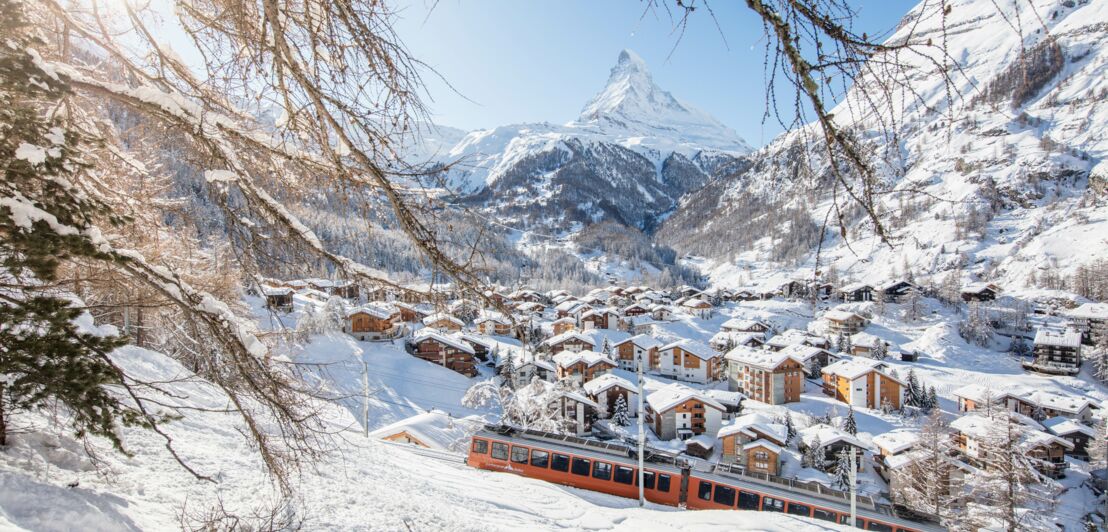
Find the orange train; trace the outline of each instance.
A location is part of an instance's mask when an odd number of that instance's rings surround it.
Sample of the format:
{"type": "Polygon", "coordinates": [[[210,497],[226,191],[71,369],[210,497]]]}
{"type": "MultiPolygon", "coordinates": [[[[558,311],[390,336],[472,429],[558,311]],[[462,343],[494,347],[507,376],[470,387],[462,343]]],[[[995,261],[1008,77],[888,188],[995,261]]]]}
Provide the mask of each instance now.
{"type": "MultiPolygon", "coordinates": [[[[493,471],[508,472],[551,482],[634,499],[638,499],[638,465],[632,449],[624,445],[586,440],[512,428],[489,426],[473,436],[467,461],[470,466],[493,471]]],[[[760,483],[727,474],[706,473],[679,466],[663,457],[645,462],[643,483],[645,499],[655,503],[692,509],[733,509],[787,513],[842,524],[849,523],[849,505],[842,502],[760,483]]],[[[934,532],[946,530],[935,524],[910,520],[897,515],[889,505],[871,504],[857,509],[855,527],[867,530],[893,532],[934,532]]]]}

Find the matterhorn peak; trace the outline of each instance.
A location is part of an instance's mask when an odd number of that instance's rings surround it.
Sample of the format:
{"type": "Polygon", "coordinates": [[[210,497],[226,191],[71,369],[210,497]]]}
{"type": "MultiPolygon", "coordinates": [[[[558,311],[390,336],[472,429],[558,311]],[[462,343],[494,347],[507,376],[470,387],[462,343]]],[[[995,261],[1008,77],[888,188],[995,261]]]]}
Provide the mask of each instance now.
{"type": "Polygon", "coordinates": [[[607,134],[632,137],[643,136],[679,137],[707,147],[733,151],[749,151],[749,148],[735,132],[705,113],[680,101],[655,83],[645,61],[631,49],[624,49],[620,53],[604,88],[587,103],[576,121],[567,125],[576,128],[599,129],[607,134]]]}

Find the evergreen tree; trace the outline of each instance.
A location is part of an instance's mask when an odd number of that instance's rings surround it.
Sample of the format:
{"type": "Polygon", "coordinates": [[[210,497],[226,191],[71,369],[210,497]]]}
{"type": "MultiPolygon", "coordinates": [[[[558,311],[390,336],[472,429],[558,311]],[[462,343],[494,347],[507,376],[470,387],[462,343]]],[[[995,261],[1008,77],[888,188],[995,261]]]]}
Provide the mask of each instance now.
{"type": "Polygon", "coordinates": [[[908,406],[918,407],[922,406],[924,394],[913,368],[909,370],[906,380],[905,403],[908,406]]]}
{"type": "Polygon", "coordinates": [[[857,435],[857,427],[853,408],[854,407],[850,406],[847,417],[846,417],[843,428],[844,431],[852,435],[857,435]]]}
{"type": "Polygon", "coordinates": [[[62,262],[73,257],[120,260],[101,251],[98,232],[93,231],[95,218],[107,219],[108,223],[120,224],[125,220],[112,214],[103,202],[90,198],[71,184],[75,176],[88,168],[80,156],[85,140],[51,113],[70,90],[64,77],[43,71],[33,56],[24,50],[41,44],[24,16],[25,3],[0,0],[0,31],[7,44],[0,49],[0,193],[0,245],[0,283],[5,287],[0,299],[0,445],[6,445],[12,417],[26,411],[56,404],[63,405],[68,424],[80,438],[89,433],[107,438],[118,451],[124,449],[117,429],[122,425],[146,425],[152,422],[121,402],[107,387],[122,384],[122,377],[107,354],[127,341],[122,337],[90,335],[73,322],[84,312],[52,287],[62,262]]]}
{"type": "Polygon", "coordinates": [[[791,413],[786,413],[783,423],[785,425],[786,433],[786,437],[785,442],[786,446],[790,446],[797,436],[797,432],[791,417],[791,413]]]}
{"type": "Polygon", "coordinates": [[[824,464],[824,458],[825,450],[817,434],[805,448],[802,458],[802,467],[821,469],[824,464]]]}
{"type": "Polygon", "coordinates": [[[1008,352],[1014,356],[1019,357],[1024,357],[1029,355],[1031,351],[1023,337],[1018,334],[1013,334],[1009,347],[1008,352]]]}
{"type": "Polygon", "coordinates": [[[849,451],[844,450],[839,453],[837,460],[832,469],[832,483],[837,489],[844,490],[849,490],[851,486],[850,478],[851,474],[851,463],[849,451]]]}
{"type": "Polygon", "coordinates": [[[884,340],[880,339],[876,339],[875,343],[871,352],[871,357],[875,360],[881,361],[886,359],[888,355],[888,347],[884,340]]]}
{"type": "Polygon", "coordinates": [[[924,405],[924,412],[930,413],[938,408],[939,405],[936,391],[933,385],[928,390],[926,401],[924,405]]]}
{"type": "Polygon", "coordinates": [[[620,426],[627,426],[630,424],[627,403],[625,398],[625,394],[620,394],[617,399],[615,405],[613,419],[616,424],[620,426]]]}

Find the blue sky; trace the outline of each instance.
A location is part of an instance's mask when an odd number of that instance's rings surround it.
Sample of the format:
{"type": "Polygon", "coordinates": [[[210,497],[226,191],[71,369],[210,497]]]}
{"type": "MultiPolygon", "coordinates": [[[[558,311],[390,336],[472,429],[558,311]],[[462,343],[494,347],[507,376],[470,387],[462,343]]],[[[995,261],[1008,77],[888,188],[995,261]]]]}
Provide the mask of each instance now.
{"type": "MultiPolygon", "coordinates": [[[[411,0],[402,5],[396,30],[413,55],[435,69],[445,82],[428,73],[425,77],[428,93],[427,104],[436,123],[467,129],[486,128],[512,123],[546,121],[560,124],[574,119],[589,98],[601,89],[622,48],[631,48],[646,60],[657,83],[680,99],[710,113],[740,133],[751,145],[762,146],[781,131],[775,120],[761,124],[764,110],[763,40],[761,25],[740,0],[709,2],[723,33],[703,8],[694,13],[679,44],[671,17],[662,8],[645,14],[643,1],[575,0],[544,1],[504,0],[411,0]]],[[[859,0],[852,3],[859,12],[854,29],[884,36],[916,2],[908,0],[859,0]]]]}

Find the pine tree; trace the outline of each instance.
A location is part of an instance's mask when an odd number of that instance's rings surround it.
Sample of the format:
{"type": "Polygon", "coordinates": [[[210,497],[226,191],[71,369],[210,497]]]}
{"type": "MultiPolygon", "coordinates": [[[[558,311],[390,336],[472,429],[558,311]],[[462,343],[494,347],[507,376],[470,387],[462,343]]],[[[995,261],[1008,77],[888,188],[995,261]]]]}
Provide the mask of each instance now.
{"type": "Polygon", "coordinates": [[[620,426],[627,426],[630,424],[627,403],[625,398],[625,394],[619,394],[615,405],[613,419],[616,424],[620,426]]]}
{"type": "Polygon", "coordinates": [[[912,322],[919,320],[923,313],[923,306],[922,295],[918,289],[914,287],[910,287],[904,296],[903,307],[907,321],[912,322]]]}
{"type": "Polygon", "coordinates": [[[923,391],[922,391],[917,377],[913,369],[910,368],[906,379],[905,404],[908,406],[918,407],[922,406],[923,398],[923,391]]]}
{"type": "Polygon", "coordinates": [[[843,428],[844,431],[852,435],[857,435],[857,426],[854,414],[853,406],[850,406],[843,428]]]}
{"type": "Polygon", "coordinates": [[[98,247],[99,234],[91,231],[94,218],[105,218],[111,223],[120,224],[125,220],[112,214],[104,203],[86,196],[72,185],[72,178],[87,167],[81,156],[85,141],[78,133],[64,128],[64,123],[50,112],[70,90],[63,78],[43,71],[33,56],[24,50],[41,44],[24,16],[25,3],[0,0],[0,31],[7,44],[0,48],[0,179],[0,198],[7,200],[0,209],[0,283],[5,287],[0,297],[0,395],[0,445],[6,445],[12,417],[26,411],[55,404],[64,406],[67,422],[79,438],[91,434],[107,438],[117,450],[124,451],[118,428],[122,425],[149,425],[139,412],[121,403],[107,387],[122,384],[122,377],[107,354],[127,341],[123,337],[93,335],[78,328],[74,321],[84,312],[49,287],[57,278],[62,261],[74,257],[115,260],[98,247]]]}
{"type": "Polygon", "coordinates": [[[825,455],[825,450],[817,434],[805,448],[802,458],[802,467],[811,468],[822,469],[824,465],[825,455]]]}
{"type": "Polygon", "coordinates": [[[845,450],[840,452],[832,470],[832,482],[835,487],[844,491],[850,489],[851,485],[850,479],[852,466],[849,451],[845,450]]]}
{"type": "Polygon", "coordinates": [[[937,394],[933,385],[928,390],[925,403],[924,402],[923,408],[926,413],[930,413],[934,410],[938,408],[939,404],[937,394]]]}
{"type": "Polygon", "coordinates": [[[1014,334],[1011,339],[1008,352],[1014,356],[1019,357],[1024,357],[1030,354],[1031,350],[1022,336],[1018,334],[1014,334]]]}
{"type": "Polygon", "coordinates": [[[876,360],[881,361],[886,359],[888,355],[888,349],[887,345],[884,340],[876,339],[875,343],[871,351],[870,357],[876,360]]]}
{"type": "Polygon", "coordinates": [[[852,352],[851,340],[850,336],[842,333],[840,333],[839,337],[839,341],[837,342],[838,348],[841,353],[846,353],[848,354],[852,352]]]}
{"type": "Polygon", "coordinates": [[[794,425],[791,417],[791,413],[787,413],[785,416],[784,423],[786,431],[786,437],[785,442],[786,446],[790,446],[797,436],[797,432],[794,425]]]}

